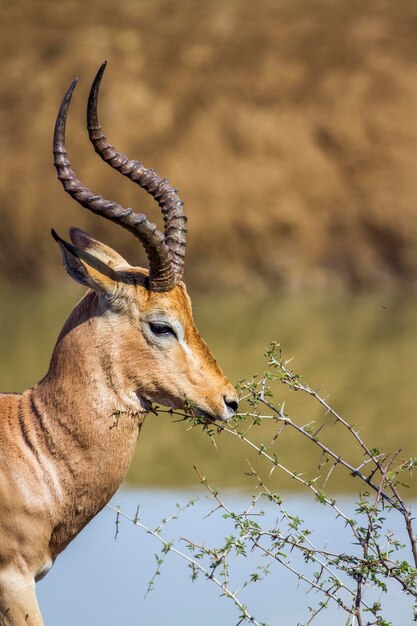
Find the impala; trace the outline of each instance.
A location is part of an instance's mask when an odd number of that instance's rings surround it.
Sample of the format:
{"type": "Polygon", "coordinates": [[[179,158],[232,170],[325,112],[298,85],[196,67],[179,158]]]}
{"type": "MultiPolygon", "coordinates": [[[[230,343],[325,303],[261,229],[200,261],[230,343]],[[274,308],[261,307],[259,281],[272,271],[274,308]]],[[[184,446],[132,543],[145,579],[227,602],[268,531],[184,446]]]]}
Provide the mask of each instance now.
{"type": "Polygon", "coordinates": [[[154,402],[178,409],[190,404],[196,414],[206,421],[227,420],[237,409],[236,392],[216,362],[194,325],[189,297],[182,281],[186,239],[186,217],[176,191],[153,171],[119,153],[107,141],[98,122],[97,103],[101,79],[105,68],[104,63],[95,78],[89,95],[87,121],[90,140],[103,160],[146,190],[159,204],[165,221],[163,234],[144,216],[93,193],[78,180],[68,161],[65,145],[66,116],[76,81],[72,83],[61,104],[54,132],[54,163],[65,190],[84,207],[126,228],[142,243],[148,257],[149,270],[130,266],[121,255],[79,229],[70,229],[70,244],[53,232],[67,273],[89,290],[68,318],[58,338],[47,374],[37,385],[21,394],[0,394],[0,623],[9,626],[39,626],[43,624],[35,593],[35,583],[47,573],[57,556],[112,497],[126,474],[144,418],[154,402]]]}

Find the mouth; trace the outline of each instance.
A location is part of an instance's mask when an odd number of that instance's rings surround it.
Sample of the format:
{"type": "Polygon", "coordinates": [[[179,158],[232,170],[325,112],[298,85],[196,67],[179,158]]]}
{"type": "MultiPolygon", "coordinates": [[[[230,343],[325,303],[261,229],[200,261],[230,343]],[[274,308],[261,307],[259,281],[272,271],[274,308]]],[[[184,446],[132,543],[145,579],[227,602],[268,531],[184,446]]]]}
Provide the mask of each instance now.
{"type": "Polygon", "coordinates": [[[224,424],[225,420],[221,417],[212,414],[198,407],[193,407],[191,413],[193,417],[200,421],[205,425],[214,424],[224,424]]]}
{"type": "Polygon", "coordinates": [[[135,392],[136,398],[142,410],[142,411],[147,413],[151,411],[152,409],[152,405],[151,401],[150,401],[138,392],[135,392]]]}
{"type": "MultiPolygon", "coordinates": [[[[223,425],[228,422],[229,417],[225,418],[210,412],[189,401],[180,401],[176,402],[169,399],[160,397],[157,401],[158,405],[162,404],[169,407],[172,411],[179,410],[184,411],[187,417],[194,419],[196,423],[207,425],[215,424],[218,426],[223,425]]],[[[149,410],[151,410],[152,405],[150,401],[146,400],[142,397],[141,400],[149,406],[149,410]]]]}

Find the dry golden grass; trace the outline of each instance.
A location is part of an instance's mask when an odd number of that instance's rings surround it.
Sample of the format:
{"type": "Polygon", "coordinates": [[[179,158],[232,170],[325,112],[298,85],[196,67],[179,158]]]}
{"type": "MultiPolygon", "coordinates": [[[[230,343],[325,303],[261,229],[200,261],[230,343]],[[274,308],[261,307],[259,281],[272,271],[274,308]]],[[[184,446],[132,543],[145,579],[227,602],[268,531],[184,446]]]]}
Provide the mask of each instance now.
{"type": "Polygon", "coordinates": [[[0,47],[2,78],[0,85],[1,168],[0,173],[0,280],[43,283],[62,275],[49,231],[51,225],[63,232],[72,224],[83,227],[124,251],[133,262],[144,258],[133,239],[77,207],[63,192],[56,180],[51,158],[51,132],[61,96],[76,73],[81,79],[70,116],[67,145],[76,171],[93,190],[149,213],[155,210],[146,197],[93,156],[84,129],[84,108],[89,85],[100,62],[107,57],[109,64],[102,91],[101,116],[105,131],[118,148],[154,167],[180,189],[190,221],[187,279],[196,288],[218,287],[255,289],[263,284],[288,285],[294,288],[316,285],[370,286],[385,283],[408,284],[417,278],[417,4],[412,0],[258,0],[196,1],[142,0],[109,1],[0,0],[0,47]]]}

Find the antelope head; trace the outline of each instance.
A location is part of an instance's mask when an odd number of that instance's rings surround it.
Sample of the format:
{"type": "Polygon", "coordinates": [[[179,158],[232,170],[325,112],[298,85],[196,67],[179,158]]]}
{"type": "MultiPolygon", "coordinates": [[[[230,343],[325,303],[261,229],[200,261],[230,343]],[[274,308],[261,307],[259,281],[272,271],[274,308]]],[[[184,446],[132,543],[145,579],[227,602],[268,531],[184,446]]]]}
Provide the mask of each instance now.
{"type": "Polygon", "coordinates": [[[105,355],[116,374],[117,385],[122,387],[123,395],[140,404],[143,410],[149,409],[151,403],[161,403],[175,409],[191,405],[194,414],[208,421],[227,420],[237,410],[237,398],[235,390],[223,373],[194,325],[190,301],[183,281],[187,219],[176,190],[164,179],[138,161],[133,161],[109,144],[98,121],[97,106],[100,83],[105,67],[103,63],[95,78],[88,99],[87,120],[89,136],[96,151],[104,161],[144,189],[156,200],[163,214],[164,232],[160,232],[144,215],[93,193],[76,176],[70,165],[65,146],[65,130],[67,113],[76,82],[72,83],[62,102],[56,122],[54,137],[54,162],[59,178],[67,192],[85,208],[118,224],[132,233],[143,244],[149,263],[149,270],[130,266],[122,256],[79,229],[71,228],[70,233],[70,244],[51,231],[58,244],[66,271],[75,280],[91,290],[86,297],[95,309],[94,315],[96,336],[90,350],[98,350],[97,345],[107,346],[105,355]]]}

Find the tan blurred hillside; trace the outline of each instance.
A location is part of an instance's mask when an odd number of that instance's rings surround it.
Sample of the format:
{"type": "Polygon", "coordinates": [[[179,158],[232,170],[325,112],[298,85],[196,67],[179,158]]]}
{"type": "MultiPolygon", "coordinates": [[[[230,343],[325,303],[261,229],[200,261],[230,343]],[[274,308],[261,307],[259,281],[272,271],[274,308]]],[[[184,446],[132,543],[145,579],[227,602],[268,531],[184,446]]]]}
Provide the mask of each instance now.
{"type": "Polygon", "coordinates": [[[131,262],[144,261],[135,239],[83,210],[66,196],[56,180],[51,155],[51,135],[59,101],[74,75],[81,76],[69,117],[68,148],[76,173],[95,191],[160,219],[145,193],[103,164],[90,147],[84,128],[84,111],[89,85],[102,59],[110,61],[102,86],[101,119],[106,133],[117,148],[153,167],[179,188],[189,219],[187,280],[195,288],[256,288],[261,284],[288,285],[293,288],[339,284],[356,287],[411,284],[417,277],[417,7],[415,0],[258,0],[195,0],[55,1],[0,0],[1,55],[0,114],[2,164],[0,172],[0,280],[45,283],[62,276],[57,250],[48,232],[53,225],[63,236],[70,225],[83,227],[125,253],[131,262]]]}

